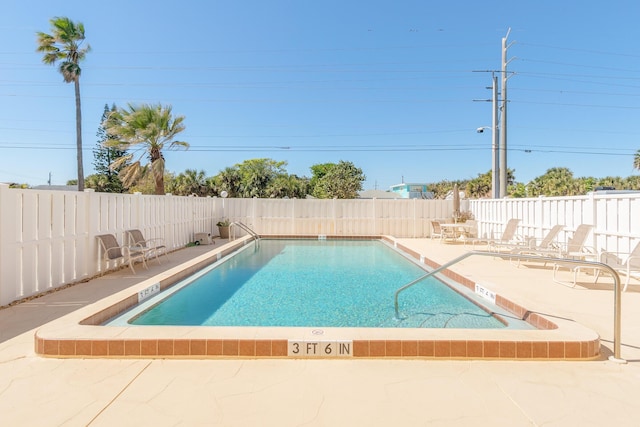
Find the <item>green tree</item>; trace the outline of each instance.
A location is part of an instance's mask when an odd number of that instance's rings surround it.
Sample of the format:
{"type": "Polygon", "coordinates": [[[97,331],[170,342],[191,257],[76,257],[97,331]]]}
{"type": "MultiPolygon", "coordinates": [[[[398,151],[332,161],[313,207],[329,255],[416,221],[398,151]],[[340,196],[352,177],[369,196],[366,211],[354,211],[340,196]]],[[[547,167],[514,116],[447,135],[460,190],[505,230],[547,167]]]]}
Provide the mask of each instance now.
{"type": "Polygon", "coordinates": [[[29,184],[25,183],[10,183],[9,186],[9,188],[20,189],[25,189],[30,188],[29,184]]]}
{"type": "Polygon", "coordinates": [[[174,190],[171,192],[177,195],[182,195],[186,196],[190,195],[205,196],[207,195],[206,177],[204,171],[199,171],[192,169],[186,169],[184,173],[181,173],[176,176],[174,182],[174,190]]]}
{"type": "Polygon", "coordinates": [[[282,198],[286,197],[291,198],[302,198],[306,197],[308,189],[308,184],[309,180],[306,178],[301,178],[295,175],[281,174],[274,178],[269,184],[267,188],[267,193],[269,197],[282,198]]]}
{"type": "Polygon", "coordinates": [[[106,142],[115,138],[108,134],[104,128],[103,124],[110,113],[116,110],[115,106],[109,107],[105,105],[99,128],[97,134],[98,140],[96,148],[93,150],[94,158],[93,166],[97,173],[91,176],[91,181],[87,176],[85,186],[89,188],[93,188],[97,191],[116,193],[122,193],[126,190],[122,182],[119,177],[119,171],[126,165],[121,165],[116,171],[110,166],[114,161],[126,155],[126,151],[121,150],[117,147],[109,146],[106,142]]]}
{"type": "Polygon", "coordinates": [[[218,196],[222,191],[226,191],[229,197],[238,197],[240,191],[241,181],[241,177],[237,167],[228,167],[223,170],[217,175],[213,179],[216,192],[218,196]]]}
{"type": "Polygon", "coordinates": [[[546,196],[566,196],[575,194],[575,188],[573,174],[568,168],[550,168],[544,175],[537,177],[527,185],[527,191],[528,195],[533,197],[541,195],[546,196]]]}
{"type": "MultiPolygon", "coordinates": [[[[363,182],[367,179],[361,169],[356,167],[353,163],[345,161],[341,161],[331,166],[324,164],[322,168],[324,174],[317,180],[312,193],[314,197],[321,198],[333,198],[346,199],[357,198],[359,192],[363,187],[363,182]]],[[[312,172],[314,170],[312,165],[312,172]]]]}
{"type": "Polygon", "coordinates": [[[324,163],[322,164],[315,164],[310,167],[312,174],[309,184],[310,189],[310,193],[313,194],[318,183],[320,179],[321,179],[328,173],[330,169],[336,165],[333,163],[324,163]]]}
{"type": "Polygon", "coordinates": [[[597,184],[597,186],[601,186],[612,187],[616,189],[616,190],[620,190],[625,188],[625,185],[623,181],[620,177],[616,177],[608,176],[609,177],[605,177],[598,179],[597,184]]]}
{"type": "Polygon", "coordinates": [[[50,20],[51,28],[51,34],[37,31],[38,43],[37,51],[43,53],[42,61],[46,64],[51,65],[59,64],[58,69],[66,83],[74,83],[75,91],[76,123],[77,177],[79,191],[84,191],[84,178],[82,148],[81,107],[79,82],[81,71],[79,64],[90,50],[90,45],[82,46],[86,36],[83,23],[75,23],[66,17],[55,17],[50,20]]]}
{"type": "Polygon", "coordinates": [[[466,190],[467,197],[472,198],[486,198],[491,197],[492,183],[492,171],[488,171],[487,173],[483,174],[479,174],[478,177],[468,181],[466,186],[460,186],[460,188],[465,188],[466,190]]]}
{"type": "Polygon", "coordinates": [[[634,190],[640,190],[640,176],[636,175],[628,177],[625,181],[625,187],[623,188],[634,190]]]}
{"type": "Polygon", "coordinates": [[[511,197],[516,198],[523,198],[527,197],[527,190],[526,186],[522,183],[515,183],[511,188],[510,195],[511,197]]]}
{"type": "Polygon", "coordinates": [[[128,108],[119,109],[109,114],[104,126],[109,135],[113,135],[114,139],[107,141],[107,145],[124,150],[138,151],[140,155],[136,160],[132,161],[135,153],[128,154],[113,162],[112,167],[117,168],[126,164],[120,171],[120,176],[125,186],[130,187],[144,177],[152,175],[155,183],[155,195],[165,195],[164,183],[165,161],[162,152],[165,148],[170,149],[181,147],[188,148],[189,143],[173,139],[186,128],[183,124],[184,116],[172,117],[172,107],[168,106],[143,104],[138,106],[129,103],[128,108]],[[141,161],[144,155],[148,156],[149,163],[143,166],[141,161]]]}
{"type": "Polygon", "coordinates": [[[428,190],[434,194],[434,199],[444,199],[447,195],[449,191],[453,188],[454,183],[447,180],[445,180],[435,183],[428,184],[428,190]]]}
{"type": "Polygon", "coordinates": [[[267,189],[272,180],[278,176],[286,173],[285,168],[287,162],[281,161],[277,161],[270,159],[261,158],[259,159],[250,159],[236,165],[240,177],[239,196],[248,198],[253,197],[268,197],[267,189]]]}
{"type": "Polygon", "coordinates": [[[640,150],[639,150],[634,154],[633,168],[637,170],[640,170],[640,150]]]}

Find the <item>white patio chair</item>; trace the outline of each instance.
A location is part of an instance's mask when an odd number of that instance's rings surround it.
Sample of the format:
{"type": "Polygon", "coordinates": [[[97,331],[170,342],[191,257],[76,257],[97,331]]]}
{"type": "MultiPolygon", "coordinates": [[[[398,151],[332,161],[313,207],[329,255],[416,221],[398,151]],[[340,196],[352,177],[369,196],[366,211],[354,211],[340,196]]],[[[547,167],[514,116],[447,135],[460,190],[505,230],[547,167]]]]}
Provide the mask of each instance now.
{"type": "Polygon", "coordinates": [[[133,264],[137,261],[141,261],[146,270],[148,268],[145,259],[148,251],[139,247],[123,246],[119,245],[116,238],[113,234],[97,235],[96,237],[100,244],[100,248],[102,255],[101,260],[107,262],[122,259],[124,263],[128,263],[131,270],[135,275],[136,273],[133,264]]]}
{"type": "Polygon", "coordinates": [[[156,259],[160,264],[159,255],[164,255],[168,259],[167,247],[164,243],[164,239],[159,238],[149,239],[145,239],[142,233],[139,229],[132,229],[126,231],[130,246],[135,247],[139,247],[147,251],[147,256],[155,256],[156,259]]]}
{"type": "MultiPolygon", "coordinates": [[[[610,252],[602,251],[600,255],[600,262],[605,263],[616,271],[625,275],[625,282],[623,291],[626,291],[631,277],[639,281],[640,281],[640,243],[638,243],[630,254],[627,255],[624,259],[618,256],[620,254],[615,254],[610,252]]],[[[597,281],[602,270],[597,270],[595,277],[594,283],[597,281]]]]}
{"type": "Polygon", "coordinates": [[[478,243],[487,243],[489,250],[498,250],[501,246],[506,245],[514,246],[515,245],[522,245],[525,243],[522,237],[516,234],[517,229],[520,219],[512,218],[506,224],[502,233],[498,237],[476,238],[469,239],[471,244],[474,246],[478,243]]]}
{"type": "MultiPolygon", "coordinates": [[[[538,241],[535,239],[528,239],[526,244],[523,248],[523,245],[517,245],[511,248],[511,252],[514,254],[523,255],[527,254],[543,256],[560,256],[561,252],[561,246],[557,241],[557,235],[564,229],[564,225],[554,225],[542,239],[538,241]]],[[[521,261],[519,257],[517,265],[519,266],[521,261]]]]}
{"type": "Polygon", "coordinates": [[[442,228],[439,221],[432,220],[431,223],[432,230],[431,234],[431,238],[439,238],[441,242],[444,240],[455,240],[457,236],[456,236],[454,231],[450,229],[442,228]]]}

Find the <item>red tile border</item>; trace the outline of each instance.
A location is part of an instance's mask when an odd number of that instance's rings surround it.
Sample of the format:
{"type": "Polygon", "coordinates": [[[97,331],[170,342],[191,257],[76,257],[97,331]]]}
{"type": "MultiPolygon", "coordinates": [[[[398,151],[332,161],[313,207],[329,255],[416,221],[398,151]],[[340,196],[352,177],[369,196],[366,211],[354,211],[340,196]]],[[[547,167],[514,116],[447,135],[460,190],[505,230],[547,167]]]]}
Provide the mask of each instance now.
{"type": "Polygon", "coordinates": [[[255,355],[258,357],[268,357],[272,356],[272,342],[269,340],[257,340],[255,343],[255,355]]]}
{"type": "Polygon", "coordinates": [[[225,356],[238,356],[239,354],[239,341],[237,340],[223,340],[223,350],[222,354],[225,356]]]}
{"type": "Polygon", "coordinates": [[[277,357],[286,357],[288,353],[288,344],[287,340],[274,340],[271,345],[272,347],[272,356],[277,357]]]}
{"type": "Polygon", "coordinates": [[[141,355],[141,341],[139,340],[126,340],[128,341],[124,341],[124,355],[127,356],[137,356],[141,355]]]}
{"type": "Polygon", "coordinates": [[[254,340],[240,340],[239,342],[238,355],[241,356],[255,356],[256,352],[255,347],[256,347],[255,342],[254,340]]]}
{"type": "Polygon", "coordinates": [[[405,357],[417,357],[418,355],[418,342],[416,341],[401,341],[402,352],[402,356],[405,357]]]}
{"type": "Polygon", "coordinates": [[[435,341],[418,341],[418,355],[422,357],[435,357],[435,341]]]}
{"type": "Polygon", "coordinates": [[[188,340],[174,340],[174,342],[173,355],[178,356],[186,356],[190,355],[190,341],[188,340]]]}
{"type": "MultiPolygon", "coordinates": [[[[353,340],[352,358],[469,358],[474,359],[483,358],[518,359],[522,360],[541,359],[593,359],[599,356],[599,339],[591,341],[530,341],[434,340],[353,340]]],[[[150,339],[130,340],[50,340],[37,338],[35,346],[37,355],[55,357],[105,357],[128,358],[134,357],[153,358],[173,357],[194,358],[246,357],[277,358],[287,357],[287,340],[205,340],[201,339],[159,340],[150,339]]]]}
{"type": "Polygon", "coordinates": [[[156,340],[141,340],[141,350],[140,352],[141,356],[154,356],[158,355],[158,341],[156,340]]]}
{"type": "Polygon", "coordinates": [[[206,354],[209,356],[221,356],[223,353],[223,345],[222,340],[207,340],[206,349],[206,354]]]}
{"type": "Polygon", "coordinates": [[[354,357],[368,357],[370,356],[369,347],[369,341],[361,340],[357,340],[353,342],[353,353],[354,357]]]}
{"type": "Polygon", "coordinates": [[[157,355],[162,356],[172,356],[173,354],[173,340],[167,339],[161,339],[157,340],[157,355]]]}

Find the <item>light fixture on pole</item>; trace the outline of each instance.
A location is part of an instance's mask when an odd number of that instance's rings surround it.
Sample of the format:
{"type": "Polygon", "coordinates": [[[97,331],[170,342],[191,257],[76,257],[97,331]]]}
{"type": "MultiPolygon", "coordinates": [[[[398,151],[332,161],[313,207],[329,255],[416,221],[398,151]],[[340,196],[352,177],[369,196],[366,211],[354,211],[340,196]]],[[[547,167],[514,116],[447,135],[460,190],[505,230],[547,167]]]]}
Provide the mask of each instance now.
{"type": "Polygon", "coordinates": [[[477,133],[483,133],[485,129],[492,129],[492,175],[491,179],[492,183],[491,190],[491,198],[500,198],[500,189],[501,163],[499,157],[499,126],[498,103],[497,77],[493,73],[492,80],[492,111],[493,109],[492,118],[492,127],[481,127],[477,128],[477,133]]]}

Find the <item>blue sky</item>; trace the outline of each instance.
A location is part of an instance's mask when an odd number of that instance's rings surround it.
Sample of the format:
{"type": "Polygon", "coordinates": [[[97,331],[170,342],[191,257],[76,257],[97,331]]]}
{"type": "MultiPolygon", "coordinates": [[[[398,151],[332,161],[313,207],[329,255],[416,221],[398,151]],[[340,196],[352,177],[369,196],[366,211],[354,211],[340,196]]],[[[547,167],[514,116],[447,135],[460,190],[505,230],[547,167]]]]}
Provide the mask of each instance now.
{"type": "Polygon", "coordinates": [[[476,128],[491,125],[491,93],[491,70],[501,69],[501,42],[510,27],[509,70],[515,73],[508,79],[508,167],[515,170],[516,181],[525,183],[553,167],[567,167],[577,176],[627,176],[637,173],[632,167],[634,153],[640,148],[640,25],[639,1],[533,1],[348,1],[258,0],[158,2],[127,1],[93,2],[71,0],[60,3],[27,0],[4,5],[0,33],[4,43],[0,50],[0,181],[45,185],[51,172],[52,184],[63,184],[76,175],[74,90],[53,67],[44,65],[36,49],[36,31],[50,32],[49,18],[62,15],[83,23],[92,50],[82,64],[81,86],[85,175],[93,173],[93,152],[98,140],[96,134],[105,104],[152,103],[171,104],[175,114],[185,116],[186,131],[178,138],[192,145],[188,151],[165,152],[168,170],[178,174],[188,168],[202,170],[209,176],[244,160],[264,157],[287,162],[287,172],[310,177],[310,165],[348,160],[364,170],[366,189],[384,189],[401,182],[428,182],[473,178],[491,169],[491,132],[477,133],[476,128]]]}

